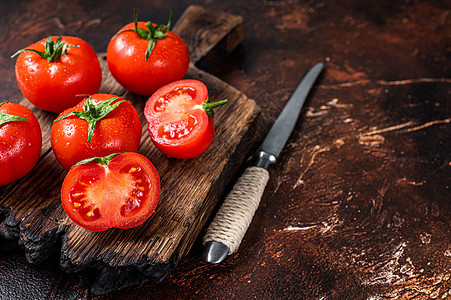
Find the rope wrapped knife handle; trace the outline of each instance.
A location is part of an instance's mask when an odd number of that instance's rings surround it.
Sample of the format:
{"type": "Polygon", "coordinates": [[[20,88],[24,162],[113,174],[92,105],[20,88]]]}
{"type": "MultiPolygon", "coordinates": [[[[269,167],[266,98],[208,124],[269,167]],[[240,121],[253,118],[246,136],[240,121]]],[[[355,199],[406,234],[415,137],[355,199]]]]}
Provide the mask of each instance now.
{"type": "Polygon", "coordinates": [[[269,174],[267,170],[269,165],[275,163],[277,157],[286,143],[296,123],[303,106],[311,88],[321,72],[323,68],[323,63],[317,63],[306,74],[285,106],[274,124],[266,136],[257,153],[255,162],[253,166],[247,168],[235,185],[230,193],[226,198],[217,215],[209,227],[203,241],[205,246],[203,254],[205,261],[212,263],[218,263],[223,261],[227,255],[229,255],[237,250],[246,231],[257,209],[267,183],[269,179],[269,174]]]}
{"type": "Polygon", "coordinates": [[[260,201],[269,178],[269,172],[264,168],[255,166],[251,166],[246,168],[242,175],[237,181],[232,190],[227,196],[214,219],[208,228],[203,240],[204,245],[210,241],[219,242],[225,245],[229,248],[229,255],[237,250],[259,205],[260,201]]]}

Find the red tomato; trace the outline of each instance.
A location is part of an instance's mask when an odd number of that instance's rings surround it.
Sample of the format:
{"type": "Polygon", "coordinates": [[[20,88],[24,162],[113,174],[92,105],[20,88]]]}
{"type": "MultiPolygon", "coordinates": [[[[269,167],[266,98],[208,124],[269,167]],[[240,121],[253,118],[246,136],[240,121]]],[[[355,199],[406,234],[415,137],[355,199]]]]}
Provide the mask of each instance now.
{"type": "Polygon", "coordinates": [[[63,208],[70,219],[80,226],[91,231],[102,231],[112,227],[125,229],[135,227],[147,220],[153,212],[157,204],[160,192],[160,181],[158,173],[152,163],[145,157],[137,153],[112,154],[108,157],[94,158],[77,165],[70,169],[65,178],[61,190],[61,197],[63,208]]]}
{"type": "Polygon", "coordinates": [[[15,67],[16,78],[20,89],[25,97],[36,106],[44,110],[58,113],[77,104],[81,99],[75,95],[84,94],[92,94],[97,92],[101,84],[102,74],[100,66],[95,52],[86,42],[77,37],[64,36],[59,40],[55,37],[50,37],[47,39],[43,39],[25,49],[20,50],[16,55],[20,53],[17,59],[15,67]],[[46,46],[49,49],[53,49],[51,54],[48,49],[46,54],[46,46]]]}
{"type": "Polygon", "coordinates": [[[67,170],[76,163],[82,160],[92,157],[99,157],[119,152],[137,152],[141,141],[142,129],[139,116],[133,105],[122,98],[107,94],[95,94],[86,98],[74,107],[63,111],[54,122],[51,129],[51,142],[53,151],[57,159],[61,164],[67,170]],[[90,126],[85,118],[93,118],[96,122],[93,130],[92,121],[90,126]],[[67,115],[71,115],[66,118],[60,119],[67,115]]]}
{"type": "Polygon", "coordinates": [[[169,157],[184,159],[194,158],[203,153],[212,143],[214,136],[213,108],[227,102],[227,100],[211,103],[208,102],[208,90],[203,82],[196,80],[186,80],[188,79],[174,82],[164,86],[155,92],[148,100],[145,107],[144,113],[148,123],[148,131],[153,142],[157,149],[158,149],[169,157]]]}
{"type": "Polygon", "coordinates": [[[183,40],[177,35],[169,30],[170,23],[166,26],[159,25],[160,27],[150,22],[137,22],[137,27],[142,37],[139,36],[135,28],[135,23],[131,23],[123,27],[111,40],[107,48],[107,61],[110,72],[117,81],[128,90],[134,93],[142,95],[150,95],[160,87],[168,83],[181,79],[185,76],[188,69],[190,59],[188,50],[183,40]],[[153,26],[157,28],[154,35],[149,34],[149,26],[153,26]],[[147,60],[145,55],[150,52],[149,45],[154,43],[154,47],[147,60]]]}
{"type": "Polygon", "coordinates": [[[19,104],[8,102],[0,104],[0,186],[6,185],[24,176],[31,171],[39,159],[42,145],[42,137],[40,125],[32,112],[27,108],[19,104]]]}

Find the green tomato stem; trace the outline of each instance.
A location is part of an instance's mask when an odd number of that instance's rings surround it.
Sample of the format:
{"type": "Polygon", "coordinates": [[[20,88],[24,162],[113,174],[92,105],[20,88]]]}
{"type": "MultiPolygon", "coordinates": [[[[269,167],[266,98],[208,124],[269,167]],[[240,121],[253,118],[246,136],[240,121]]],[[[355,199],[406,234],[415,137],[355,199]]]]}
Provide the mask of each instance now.
{"type": "Polygon", "coordinates": [[[135,28],[131,29],[126,29],[119,32],[116,35],[126,31],[132,31],[136,32],[138,36],[142,39],[149,40],[145,55],[146,57],[146,62],[147,62],[152,52],[157,41],[164,38],[168,33],[170,29],[172,22],[172,11],[170,11],[169,21],[167,25],[153,25],[152,21],[147,21],[146,24],[147,29],[138,28],[137,9],[134,9],[134,22],[135,28]]]}
{"type": "MultiPolygon", "coordinates": [[[[29,119],[22,117],[10,114],[8,114],[0,112],[0,125],[2,125],[9,122],[16,121],[26,121],[29,119]]],[[[1,101],[0,106],[4,104],[7,102],[2,102],[1,101]]]]}
{"type": "Polygon", "coordinates": [[[113,104],[113,102],[122,97],[114,97],[104,101],[94,104],[91,99],[91,96],[88,96],[84,103],[83,111],[73,111],[69,113],[54,120],[54,122],[67,118],[74,115],[79,118],[87,121],[88,125],[88,137],[87,141],[91,142],[95,131],[95,127],[98,121],[102,119],[108,114],[119,106],[123,102],[129,102],[125,100],[118,101],[113,104]]]}
{"type": "Polygon", "coordinates": [[[220,106],[224,104],[228,103],[228,100],[226,99],[219,101],[211,103],[210,104],[208,97],[207,99],[203,104],[203,108],[205,112],[206,112],[209,117],[214,117],[214,113],[213,108],[220,106]]]}
{"type": "Polygon", "coordinates": [[[122,153],[114,153],[104,157],[94,157],[85,159],[80,161],[72,166],[72,168],[78,165],[86,164],[94,161],[101,165],[107,165],[112,158],[125,152],[120,152],[122,153]]]}
{"type": "Polygon", "coordinates": [[[69,47],[80,47],[77,45],[68,44],[65,46],[65,41],[61,41],[62,36],[59,36],[56,42],[53,42],[53,41],[50,35],[46,41],[45,50],[46,48],[45,52],[37,51],[38,50],[28,48],[22,49],[18,51],[10,57],[13,58],[21,53],[26,51],[30,51],[34,52],[38,54],[43,58],[48,60],[49,62],[53,62],[58,60],[62,57],[60,56],[66,55],[68,46],[69,47]]]}

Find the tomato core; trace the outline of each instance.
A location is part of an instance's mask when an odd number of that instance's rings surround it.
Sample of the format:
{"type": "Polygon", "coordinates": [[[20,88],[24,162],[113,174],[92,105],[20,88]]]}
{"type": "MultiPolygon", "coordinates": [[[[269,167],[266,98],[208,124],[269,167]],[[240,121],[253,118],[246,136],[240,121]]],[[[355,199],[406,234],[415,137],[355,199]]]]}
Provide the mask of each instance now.
{"type": "Polygon", "coordinates": [[[161,112],[165,111],[168,106],[172,103],[184,103],[188,104],[196,98],[197,91],[191,87],[176,87],[171,91],[158,99],[155,104],[154,109],[157,112],[161,112]]]}
{"type": "Polygon", "coordinates": [[[118,170],[110,169],[105,166],[100,166],[90,173],[80,178],[70,190],[69,200],[75,210],[84,221],[94,221],[102,218],[102,212],[108,212],[112,207],[116,207],[119,211],[121,216],[126,217],[132,216],[138,213],[150,189],[150,181],[140,166],[133,164],[127,164],[118,170]]]}
{"type": "Polygon", "coordinates": [[[187,86],[178,86],[158,98],[155,102],[154,109],[156,113],[161,113],[165,112],[166,116],[165,121],[162,122],[158,128],[158,137],[168,140],[177,140],[182,138],[188,136],[199,122],[197,117],[191,111],[202,109],[202,106],[193,102],[197,95],[197,91],[193,87],[187,86]]]}

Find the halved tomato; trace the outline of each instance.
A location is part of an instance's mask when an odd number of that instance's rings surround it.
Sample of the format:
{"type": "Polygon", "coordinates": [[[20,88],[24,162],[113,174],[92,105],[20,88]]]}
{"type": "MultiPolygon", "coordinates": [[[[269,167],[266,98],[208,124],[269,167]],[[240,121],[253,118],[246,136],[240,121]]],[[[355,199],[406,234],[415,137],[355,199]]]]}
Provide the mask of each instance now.
{"type": "Polygon", "coordinates": [[[196,157],[200,155],[208,149],[214,138],[214,118],[213,108],[221,105],[227,103],[227,100],[209,103],[208,90],[205,84],[201,81],[190,79],[184,79],[167,84],[156,91],[148,100],[145,107],[144,112],[148,125],[148,131],[152,141],[158,150],[170,157],[182,159],[188,159],[196,157]]]}
{"type": "Polygon", "coordinates": [[[155,209],[157,204],[160,192],[160,180],[157,171],[151,162],[141,154],[130,152],[119,154],[114,154],[104,157],[91,158],[80,162],[70,169],[64,180],[61,191],[61,197],[63,208],[71,220],[80,226],[94,232],[102,231],[112,227],[126,229],[138,226],[148,219],[155,209]]]}

